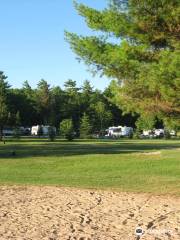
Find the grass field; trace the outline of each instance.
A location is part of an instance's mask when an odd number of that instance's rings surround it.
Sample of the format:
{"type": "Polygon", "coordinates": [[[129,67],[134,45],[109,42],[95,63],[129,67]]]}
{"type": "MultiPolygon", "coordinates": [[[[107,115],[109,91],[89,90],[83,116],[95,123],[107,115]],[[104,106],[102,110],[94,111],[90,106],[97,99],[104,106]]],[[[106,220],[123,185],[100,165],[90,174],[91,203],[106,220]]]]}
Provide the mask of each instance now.
{"type": "Polygon", "coordinates": [[[24,139],[17,142],[8,140],[6,144],[0,143],[0,184],[11,184],[52,185],[80,187],[90,188],[113,189],[122,191],[145,192],[180,195],[180,140],[123,140],[116,141],[102,140],[89,140],[68,142],[60,140],[53,142],[49,142],[45,139],[24,139]],[[16,151],[16,156],[12,156],[12,151],[16,151]]]}

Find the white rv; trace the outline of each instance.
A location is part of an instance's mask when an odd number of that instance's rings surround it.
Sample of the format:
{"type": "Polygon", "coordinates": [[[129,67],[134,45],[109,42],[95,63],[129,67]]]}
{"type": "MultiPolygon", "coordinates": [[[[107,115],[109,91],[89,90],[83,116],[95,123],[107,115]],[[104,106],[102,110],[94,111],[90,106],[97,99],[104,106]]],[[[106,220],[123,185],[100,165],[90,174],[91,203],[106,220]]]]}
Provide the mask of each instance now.
{"type": "Polygon", "coordinates": [[[157,137],[163,137],[165,134],[165,130],[163,129],[155,129],[154,131],[154,135],[157,137]]]}
{"type": "MultiPolygon", "coordinates": [[[[160,138],[165,136],[165,129],[154,129],[152,130],[143,130],[143,132],[141,136],[143,137],[152,138],[160,138]]],[[[176,132],[174,130],[170,130],[168,131],[170,135],[171,136],[176,136],[176,132]]]]}
{"type": "Polygon", "coordinates": [[[104,136],[109,137],[115,138],[129,136],[133,133],[133,129],[132,127],[120,126],[116,126],[118,127],[112,126],[114,127],[109,127],[106,131],[106,135],[104,136]]]}
{"type": "MultiPolygon", "coordinates": [[[[42,130],[42,135],[48,136],[46,135],[48,135],[50,126],[38,125],[36,126],[32,126],[31,131],[31,135],[37,136],[39,131],[40,131],[41,128],[42,130]]],[[[54,132],[56,133],[56,129],[57,128],[53,127],[54,132]]]]}

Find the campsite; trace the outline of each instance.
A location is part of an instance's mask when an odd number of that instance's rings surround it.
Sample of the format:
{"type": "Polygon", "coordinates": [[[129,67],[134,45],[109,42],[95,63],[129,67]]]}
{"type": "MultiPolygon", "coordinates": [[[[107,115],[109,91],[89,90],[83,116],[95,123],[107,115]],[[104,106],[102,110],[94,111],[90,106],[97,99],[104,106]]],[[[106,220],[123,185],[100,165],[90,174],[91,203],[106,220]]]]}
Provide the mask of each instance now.
{"type": "Polygon", "coordinates": [[[180,40],[180,1],[176,0],[51,0],[12,0],[1,1],[0,27],[1,31],[0,48],[1,52],[0,65],[0,240],[180,240],[180,40]]]}

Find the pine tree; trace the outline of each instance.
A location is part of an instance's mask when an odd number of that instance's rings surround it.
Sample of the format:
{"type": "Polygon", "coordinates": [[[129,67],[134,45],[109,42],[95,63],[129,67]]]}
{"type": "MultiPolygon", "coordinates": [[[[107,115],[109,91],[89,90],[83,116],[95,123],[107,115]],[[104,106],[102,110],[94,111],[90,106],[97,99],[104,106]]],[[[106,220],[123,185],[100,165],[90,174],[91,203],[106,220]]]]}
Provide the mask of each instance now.
{"type": "Polygon", "coordinates": [[[117,80],[114,88],[115,96],[115,102],[122,107],[124,112],[135,112],[140,114],[143,119],[148,115],[156,117],[163,120],[165,125],[171,123],[180,126],[180,53],[180,40],[179,42],[180,34],[179,20],[180,12],[180,2],[176,0],[169,1],[165,0],[111,0],[108,8],[101,11],[88,7],[82,4],[74,4],[80,15],[84,17],[88,26],[94,30],[101,31],[101,36],[79,36],[73,33],[66,33],[66,37],[70,44],[73,51],[94,71],[102,74],[117,80]],[[109,37],[114,37],[113,42],[109,37]]]}
{"type": "Polygon", "coordinates": [[[50,85],[44,79],[40,79],[42,80],[38,83],[37,97],[37,101],[39,109],[39,113],[40,113],[42,119],[42,123],[44,124],[48,124],[51,110],[51,102],[50,85]]]}
{"type": "Polygon", "coordinates": [[[84,114],[81,120],[80,131],[80,137],[83,138],[89,138],[91,133],[92,127],[90,123],[89,117],[85,114],[84,114]]]}
{"type": "Polygon", "coordinates": [[[3,73],[1,70],[0,75],[0,141],[2,141],[3,133],[4,126],[7,124],[8,118],[8,108],[7,97],[7,93],[9,86],[7,82],[5,81],[7,78],[3,73]]]}
{"type": "Polygon", "coordinates": [[[73,123],[71,119],[64,119],[60,124],[60,134],[65,137],[68,141],[72,141],[74,138],[74,134],[73,123]]]}

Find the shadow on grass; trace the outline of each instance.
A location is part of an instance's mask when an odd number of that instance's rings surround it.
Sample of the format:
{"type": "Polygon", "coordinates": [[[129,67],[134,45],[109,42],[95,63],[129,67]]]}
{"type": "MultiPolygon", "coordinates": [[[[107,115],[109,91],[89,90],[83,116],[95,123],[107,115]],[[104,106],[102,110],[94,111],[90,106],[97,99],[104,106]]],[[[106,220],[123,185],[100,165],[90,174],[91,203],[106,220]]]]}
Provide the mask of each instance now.
{"type": "Polygon", "coordinates": [[[66,142],[63,140],[59,139],[55,142],[50,142],[46,139],[23,139],[18,142],[11,140],[4,144],[0,144],[0,158],[13,158],[11,157],[18,158],[34,157],[38,156],[40,157],[47,156],[54,156],[58,157],[65,156],[86,155],[95,154],[124,154],[137,152],[152,151],[162,150],[169,149],[175,149],[180,147],[180,142],[174,141],[166,141],[162,140],[156,141],[148,141],[150,140],[145,141],[125,140],[118,141],[98,140],[78,140],[71,142],[66,142]]]}

